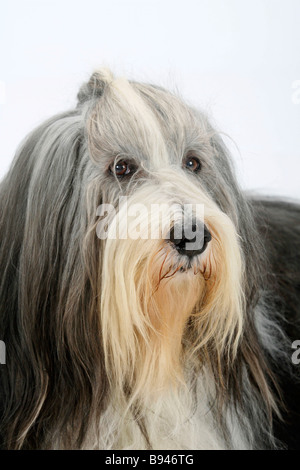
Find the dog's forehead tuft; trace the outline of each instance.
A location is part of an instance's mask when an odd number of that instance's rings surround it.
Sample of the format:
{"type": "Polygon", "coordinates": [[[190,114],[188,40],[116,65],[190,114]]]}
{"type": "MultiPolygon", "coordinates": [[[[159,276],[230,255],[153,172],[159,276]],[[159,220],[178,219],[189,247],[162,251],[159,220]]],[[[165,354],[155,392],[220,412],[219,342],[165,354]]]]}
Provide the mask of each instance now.
{"type": "Polygon", "coordinates": [[[191,141],[203,134],[196,113],[179,98],[171,93],[159,87],[135,82],[131,82],[123,78],[117,78],[106,83],[103,87],[101,96],[94,94],[91,110],[86,125],[91,156],[94,161],[101,162],[105,157],[112,158],[118,155],[129,155],[134,159],[149,162],[154,168],[182,158],[186,148],[190,146],[191,141]]]}

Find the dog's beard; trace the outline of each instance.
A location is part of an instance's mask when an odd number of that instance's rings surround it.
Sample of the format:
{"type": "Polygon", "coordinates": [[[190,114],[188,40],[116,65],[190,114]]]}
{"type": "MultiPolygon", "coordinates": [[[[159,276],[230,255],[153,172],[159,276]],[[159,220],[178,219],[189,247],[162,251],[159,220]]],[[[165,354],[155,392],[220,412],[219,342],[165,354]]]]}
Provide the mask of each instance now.
{"type": "MultiPolygon", "coordinates": [[[[101,318],[106,367],[116,399],[123,395],[124,402],[140,409],[150,406],[154,398],[172,389],[172,393],[185,386],[186,374],[189,364],[203,365],[213,360],[221,365],[221,358],[228,363],[234,359],[242,332],[243,320],[243,301],[242,288],[243,266],[237,233],[231,220],[198,188],[192,184],[181,192],[180,198],[172,196],[182,181],[175,177],[170,181],[159,186],[146,182],[127,199],[127,211],[135,204],[143,201],[144,206],[150,209],[151,204],[163,201],[171,207],[174,202],[182,206],[185,202],[204,205],[204,220],[213,238],[203,253],[191,259],[180,255],[165,238],[155,239],[142,237],[135,239],[120,237],[115,238],[108,237],[104,243],[102,271],[101,318]]],[[[122,206],[114,219],[110,221],[110,227],[123,226],[122,206]]],[[[169,231],[170,214],[165,210],[161,220],[163,233],[169,231]]],[[[150,219],[149,224],[142,224],[149,234],[154,221],[150,219]]]]}

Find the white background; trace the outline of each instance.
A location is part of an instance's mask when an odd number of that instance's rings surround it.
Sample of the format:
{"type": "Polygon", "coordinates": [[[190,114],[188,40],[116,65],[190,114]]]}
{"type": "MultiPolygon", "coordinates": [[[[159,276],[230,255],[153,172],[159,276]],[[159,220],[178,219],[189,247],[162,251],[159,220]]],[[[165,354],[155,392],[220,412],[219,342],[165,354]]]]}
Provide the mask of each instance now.
{"type": "Polygon", "coordinates": [[[208,110],[217,126],[232,138],[230,144],[241,184],[244,188],[266,193],[300,198],[300,0],[63,0],[0,0],[0,178],[5,174],[21,139],[35,126],[51,115],[74,106],[76,94],[81,83],[97,68],[104,65],[127,77],[159,84],[180,92],[190,103],[208,110]]]}

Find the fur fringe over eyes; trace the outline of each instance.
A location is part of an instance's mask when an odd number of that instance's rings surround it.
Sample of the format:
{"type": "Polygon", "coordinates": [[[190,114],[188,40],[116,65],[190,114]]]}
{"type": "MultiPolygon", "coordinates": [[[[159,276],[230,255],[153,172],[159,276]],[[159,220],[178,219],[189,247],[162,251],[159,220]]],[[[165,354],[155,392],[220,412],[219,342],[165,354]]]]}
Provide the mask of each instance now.
{"type": "MultiPolygon", "coordinates": [[[[267,344],[272,335],[285,341],[275,318],[268,320],[272,305],[269,301],[268,260],[258,232],[252,205],[237,185],[225,145],[204,114],[188,106],[176,96],[158,87],[115,78],[110,71],[103,70],[94,74],[80,90],[76,109],[53,117],[32,132],[20,147],[10,170],[0,186],[1,339],[6,343],[7,365],[1,368],[1,437],[3,447],[11,449],[99,449],[272,448],[276,446],[272,425],[274,416],[279,416],[279,389],[270,365],[267,344]],[[109,203],[116,209],[106,220],[108,231],[125,220],[125,206],[119,203],[120,197],[126,197],[127,212],[141,203],[146,210],[164,204],[161,214],[162,235],[159,239],[115,237],[101,239],[97,236],[98,206],[109,203]],[[187,204],[203,206],[203,220],[212,237],[205,251],[191,260],[180,255],[165,235],[176,222],[170,213],[170,206],[187,204]],[[199,174],[184,166],[188,155],[201,163],[199,174]],[[129,173],[119,178],[115,170],[117,163],[129,173]],[[257,330],[258,322],[265,330],[264,340],[257,330]]],[[[148,220],[143,226],[147,233],[153,228],[148,220]]]]}

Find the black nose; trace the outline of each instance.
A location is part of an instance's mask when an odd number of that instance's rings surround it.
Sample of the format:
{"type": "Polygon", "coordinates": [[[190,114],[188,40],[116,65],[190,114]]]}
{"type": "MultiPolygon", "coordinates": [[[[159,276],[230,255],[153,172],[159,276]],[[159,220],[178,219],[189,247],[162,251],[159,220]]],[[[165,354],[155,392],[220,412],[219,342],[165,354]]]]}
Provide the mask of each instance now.
{"type": "Polygon", "coordinates": [[[176,225],[171,228],[170,233],[169,240],[172,244],[179,254],[191,257],[198,255],[204,252],[208,244],[211,240],[211,235],[205,224],[201,222],[197,221],[193,221],[189,227],[180,226],[176,225]]]}

